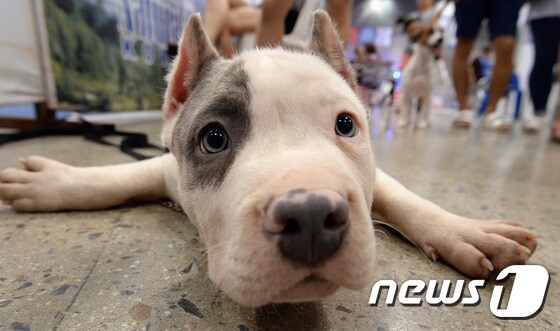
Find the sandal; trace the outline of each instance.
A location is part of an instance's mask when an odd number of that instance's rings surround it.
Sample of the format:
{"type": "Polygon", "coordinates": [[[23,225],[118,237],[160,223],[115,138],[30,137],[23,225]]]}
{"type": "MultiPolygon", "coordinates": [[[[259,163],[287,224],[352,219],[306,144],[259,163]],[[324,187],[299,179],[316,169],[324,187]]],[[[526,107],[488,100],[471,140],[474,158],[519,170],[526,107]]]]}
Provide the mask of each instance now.
{"type": "Polygon", "coordinates": [[[536,133],[540,131],[544,124],[545,120],[544,116],[534,116],[530,118],[525,120],[524,119],[523,127],[523,131],[527,133],[536,133]]]}
{"type": "Polygon", "coordinates": [[[484,124],[485,128],[492,130],[503,131],[503,132],[510,131],[512,126],[512,120],[505,115],[497,112],[494,112],[489,114],[484,117],[484,124]]]}

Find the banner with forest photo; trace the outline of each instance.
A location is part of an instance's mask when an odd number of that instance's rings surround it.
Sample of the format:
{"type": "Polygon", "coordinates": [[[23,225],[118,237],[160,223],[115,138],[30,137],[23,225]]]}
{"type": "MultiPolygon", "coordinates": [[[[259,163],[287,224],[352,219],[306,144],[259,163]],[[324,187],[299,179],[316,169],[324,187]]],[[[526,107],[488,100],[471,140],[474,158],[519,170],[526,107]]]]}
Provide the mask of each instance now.
{"type": "Polygon", "coordinates": [[[202,10],[204,1],[198,0],[44,0],[44,6],[52,68],[60,108],[82,111],[117,111],[159,109],[165,87],[164,79],[169,62],[168,47],[177,43],[183,27],[189,15],[202,10]]]}

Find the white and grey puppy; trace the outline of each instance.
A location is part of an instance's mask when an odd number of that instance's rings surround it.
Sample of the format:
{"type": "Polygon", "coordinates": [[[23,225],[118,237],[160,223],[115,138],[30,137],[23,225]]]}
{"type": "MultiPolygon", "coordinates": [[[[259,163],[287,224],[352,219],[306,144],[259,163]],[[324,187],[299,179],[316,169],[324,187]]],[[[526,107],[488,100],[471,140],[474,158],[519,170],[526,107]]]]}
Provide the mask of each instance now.
{"type": "Polygon", "coordinates": [[[24,168],[9,168],[0,172],[0,198],[18,211],[47,211],[104,208],[132,200],[168,197],[181,204],[191,221],[196,225],[207,248],[209,278],[236,302],[249,306],[258,306],[273,302],[316,300],[332,294],[339,288],[362,289],[373,284],[375,270],[375,244],[371,212],[385,219],[411,239],[433,260],[443,259],[469,276],[484,277],[511,264],[524,263],[536,247],[535,236],[521,227],[519,222],[504,220],[481,221],[458,217],[415,195],[375,166],[370,143],[367,111],[354,92],[355,82],[330,19],[324,11],[314,13],[314,28],[308,51],[296,53],[280,49],[263,49],[243,53],[231,59],[221,58],[205,36],[198,14],[190,18],[180,42],[179,53],[169,76],[164,105],[163,141],[172,153],[142,162],[104,167],[78,168],[36,156],[19,159],[24,168]]]}
{"type": "Polygon", "coordinates": [[[403,70],[401,90],[402,94],[401,111],[397,125],[400,129],[409,126],[414,101],[416,100],[419,109],[416,115],[415,124],[418,129],[426,129],[429,125],[429,118],[432,99],[433,84],[434,56],[434,49],[440,46],[442,39],[442,35],[440,31],[436,30],[430,31],[423,31],[414,36],[415,42],[413,46],[413,52],[411,57],[403,70]]]}

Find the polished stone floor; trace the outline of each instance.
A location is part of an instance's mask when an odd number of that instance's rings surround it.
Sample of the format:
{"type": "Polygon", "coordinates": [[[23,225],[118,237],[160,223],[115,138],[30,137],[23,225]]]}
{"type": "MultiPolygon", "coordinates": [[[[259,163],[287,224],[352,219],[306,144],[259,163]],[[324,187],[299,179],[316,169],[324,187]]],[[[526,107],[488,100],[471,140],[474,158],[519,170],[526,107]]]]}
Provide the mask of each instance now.
{"type": "MultiPolygon", "coordinates": [[[[225,296],[207,279],[204,249],[196,230],[182,214],[157,204],[132,205],[95,212],[71,212],[36,214],[18,214],[6,207],[0,207],[0,330],[123,330],[206,329],[245,330],[268,329],[304,330],[313,329],[356,330],[448,330],[452,329],[511,330],[551,330],[560,328],[560,285],[558,281],[560,266],[558,243],[560,236],[560,146],[549,143],[546,132],[531,136],[523,134],[517,129],[506,135],[474,128],[467,131],[450,128],[450,115],[445,112],[434,112],[431,128],[424,132],[385,130],[380,123],[383,114],[376,110],[373,117],[373,147],[378,165],[415,191],[454,212],[478,218],[503,218],[520,219],[540,236],[539,247],[530,262],[545,266],[552,277],[545,306],[538,315],[529,320],[505,320],[494,317],[489,310],[492,283],[480,291],[481,303],[477,306],[405,307],[397,303],[394,307],[368,305],[371,288],[356,292],[342,290],[329,299],[317,303],[273,305],[258,309],[240,307],[225,296]]],[[[38,154],[81,166],[131,162],[130,158],[109,147],[94,144],[77,137],[49,137],[10,144],[0,148],[0,169],[14,165],[16,156],[38,154]]],[[[465,278],[447,265],[429,262],[421,252],[390,231],[381,227],[377,237],[379,278],[395,280],[399,284],[408,279],[456,280],[465,278]]],[[[158,141],[158,122],[124,129],[148,132],[152,141],[158,141]]]]}

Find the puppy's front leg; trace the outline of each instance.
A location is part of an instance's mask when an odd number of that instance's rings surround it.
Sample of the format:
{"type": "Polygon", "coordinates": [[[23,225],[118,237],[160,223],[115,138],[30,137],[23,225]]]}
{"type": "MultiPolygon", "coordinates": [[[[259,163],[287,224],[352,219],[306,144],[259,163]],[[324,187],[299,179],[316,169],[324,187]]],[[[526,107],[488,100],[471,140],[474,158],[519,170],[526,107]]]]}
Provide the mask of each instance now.
{"type": "Polygon", "coordinates": [[[0,200],[19,211],[30,211],[85,210],[105,208],[121,204],[130,200],[153,199],[161,198],[170,195],[167,191],[165,183],[164,169],[174,162],[173,156],[169,155],[159,157],[144,161],[112,166],[79,168],[38,156],[32,156],[19,159],[23,168],[9,168],[0,172],[0,200]]]}
{"type": "Polygon", "coordinates": [[[493,269],[497,271],[513,264],[524,264],[535,249],[537,244],[535,235],[520,226],[521,222],[506,220],[498,220],[484,221],[465,218],[451,213],[411,192],[397,181],[377,168],[373,207],[372,211],[400,231],[422,249],[430,259],[435,260],[442,259],[470,277],[486,278],[493,269]]]}
{"type": "Polygon", "coordinates": [[[411,113],[412,105],[412,99],[408,92],[405,90],[402,97],[401,112],[399,115],[397,125],[398,128],[405,128],[408,126],[411,113]]]}
{"type": "Polygon", "coordinates": [[[428,94],[419,99],[420,107],[420,111],[417,116],[416,125],[417,128],[422,130],[427,128],[429,125],[429,119],[430,111],[432,100],[432,96],[428,92],[428,94]]]}

